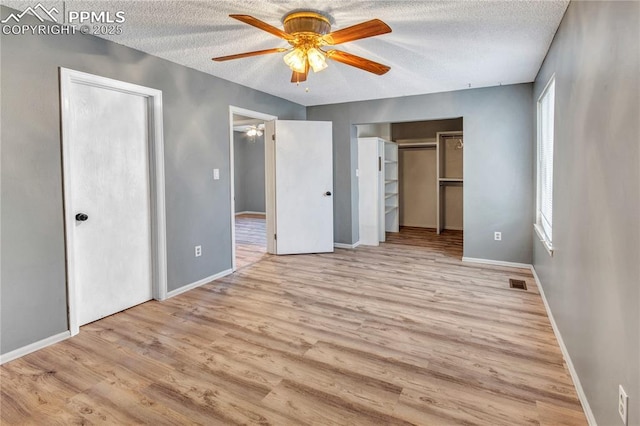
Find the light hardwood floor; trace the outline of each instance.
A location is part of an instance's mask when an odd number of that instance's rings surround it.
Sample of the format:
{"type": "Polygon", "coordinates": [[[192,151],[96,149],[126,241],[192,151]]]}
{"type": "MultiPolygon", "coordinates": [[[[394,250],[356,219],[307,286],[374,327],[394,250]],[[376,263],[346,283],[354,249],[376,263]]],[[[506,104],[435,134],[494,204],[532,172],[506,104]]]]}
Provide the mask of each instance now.
{"type": "Polygon", "coordinates": [[[264,215],[250,214],[236,215],[235,233],[236,243],[236,268],[240,269],[257,262],[267,256],[266,249],[267,244],[266,237],[266,221],[264,215]]]}
{"type": "Polygon", "coordinates": [[[1,366],[1,424],[163,424],[388,425],[409,424],[432,425],[582,425],[587,424],[529,270],[482,266],[461,263],[461,233],[446,232],[429,245],[426,231],[408,228],[379,247],[364,247],[327,254],[266,257],[230,276],[163,302],[149,302],[83,327],[78,336],[1,366]],[[525,279],[529,291],[508,289],[508,278],[525,279]]]}

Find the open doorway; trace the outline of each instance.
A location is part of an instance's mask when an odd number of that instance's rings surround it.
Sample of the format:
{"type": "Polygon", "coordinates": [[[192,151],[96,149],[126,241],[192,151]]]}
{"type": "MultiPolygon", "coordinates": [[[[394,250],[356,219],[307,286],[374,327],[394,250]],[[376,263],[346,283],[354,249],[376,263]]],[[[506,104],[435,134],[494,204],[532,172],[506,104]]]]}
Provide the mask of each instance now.
{"type": "Polygon", "coordinates": [[[230,106],[229,112],[230,128],[230,161],[231,167],[230,192],[231,198],[232,270],[252,264],[265,257],[266,253],[279,255],[332,252],[334,247],[333,216],[333,157],[332,122],[297,120],[279,120],[274,116],[230,106]],[[255,157],[262,158],[262,163],[258,164],[259,160],[247,165],[240,164],[247,159],[241,154],[245,148],[254,151],[255,157]],[[239,253],[250,254],[246,259],[240,259],[239,253]],[[247,186],[256,184],[254,190],[247,192],[247,186]],[[246,239],[239,241],[237,235],[246,239]],[[264,205],[258,203],[264,198],[264,205]]]}
{"type": "Polygon", "coordinates": [[[232,171],[231,200],[232,215],[233,271],[237,270],[258,262],[267,255],[267,231],[266,182],[265,124],[277,117],[235,107],[230,107],[230,151],[232,171]]]}
{"type": "MultiPolygon", "coordinates": [[[[379,198],[384,199],[386,212],[393,203],[399,216],[399,232],[388,232],[379,240],[394,244],[405,244],[426,246],[457,258],[462,258],[463,246],[463,200],[464,196],[463,173],[464,136],[463,131],[463,117],[456,118],[407,122],[360,124],[356,126],[356,133],[359,141],[366,143],[370,138],[378,138],[392,143],[397,149],[397,176],[392,180],[384,180],[384,191],[379,198]]],[[[381,164],[380,170],[385,170],[385,164],[381,164]]],[[[363,186],[360,176],[359,189],[363,186]]],[[[392,161],[383,161],[392,165],[392,161]]]]}

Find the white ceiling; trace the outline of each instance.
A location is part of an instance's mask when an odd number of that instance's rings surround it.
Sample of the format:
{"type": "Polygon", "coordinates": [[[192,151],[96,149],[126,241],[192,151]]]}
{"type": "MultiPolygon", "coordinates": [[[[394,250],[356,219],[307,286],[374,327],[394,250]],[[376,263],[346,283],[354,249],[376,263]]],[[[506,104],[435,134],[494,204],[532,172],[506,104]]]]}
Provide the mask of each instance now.
{"type": "MultiPolygon", "coordinates": [[[[126,18],[121,35],[104,37],[113,41],[198,70],[308,106],[315,105],[439,92],[533,81],[569,2],[565,0],[527,1],[338,1],[317,0],[149,1],[88,1],[66,0],[66,10],[111,11],[123,10],[126,18]],[[339,45],[339,49],[391,66],[391,71],[381,77],[332,61],[327,69],[317,74],[311,72],[307,82],[298,85],[290,83],[291,72],[282,60],[283,53],[255,57],[226,62],[212,62],[212,57],[289,45],[284,40],[228,17],[232,13],[248,14],[280,28],[282,19],[289,11],[310,8],[326,13],[333,22],[333,31],[374,18],[380,18],[392,28],[392,33],[339,45]]],[[[1,0],[3,4],[23,9],[35,2],[1,0]]],[[[43,1],[44,5],[60,3],[43,1]]]]}

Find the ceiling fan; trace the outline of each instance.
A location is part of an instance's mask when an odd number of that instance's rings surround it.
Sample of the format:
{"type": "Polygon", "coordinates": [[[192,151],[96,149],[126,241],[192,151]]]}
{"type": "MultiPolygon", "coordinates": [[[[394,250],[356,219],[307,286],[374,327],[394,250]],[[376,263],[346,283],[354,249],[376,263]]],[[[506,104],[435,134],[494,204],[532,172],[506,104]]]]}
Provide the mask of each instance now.
{"type": "Polygon", "coordinates": [[[284,31],[254,17],[248,15],[234,14],[228,16],[253,26],[285,40],[293,47],[289,48],[275,48],[212,58],[215,61],[224,61],[273,53],[288,52],[283,59],[293,72],[290,82],[295,83],[306,81],[310,68],[317,72],[327,68],[326,59],[331,59],[378,75],[382,75],[389,71],[391,67],[342,51],[333,49],[325,50],[323,46],[332,46],[352,41],[392,32],[390,27],[379,19],[374,19],[339,30],[330,33],[331,23],[327,17],[319,13],[311,11],[299,11],[288,14],[283,21],[284,31]]]}

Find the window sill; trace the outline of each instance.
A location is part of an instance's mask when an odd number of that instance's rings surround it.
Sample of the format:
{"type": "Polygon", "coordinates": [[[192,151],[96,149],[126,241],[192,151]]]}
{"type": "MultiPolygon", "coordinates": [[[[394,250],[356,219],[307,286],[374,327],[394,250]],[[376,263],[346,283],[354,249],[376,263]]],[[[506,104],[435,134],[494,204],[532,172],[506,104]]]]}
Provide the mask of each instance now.
{"type": "Polygon", "coordinates": [[[534,224],[534,228],[536,232],[536,233],[547,252],[548,252],[549,256],[553,257],[553,254],[554,250],[551,242],[549,241],[541,227],[537,224],[534,224]]]}

